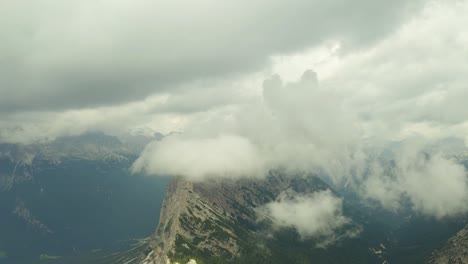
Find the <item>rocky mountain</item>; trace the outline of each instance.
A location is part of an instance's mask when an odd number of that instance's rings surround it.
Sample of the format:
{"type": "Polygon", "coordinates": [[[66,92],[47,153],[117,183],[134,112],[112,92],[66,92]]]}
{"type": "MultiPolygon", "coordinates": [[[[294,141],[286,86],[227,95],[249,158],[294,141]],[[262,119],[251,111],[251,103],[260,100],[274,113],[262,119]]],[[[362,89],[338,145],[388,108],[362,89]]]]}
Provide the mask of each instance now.
{"type": "MultiPolygon", "coordinates": [[[[265,218],[260,209],[266,204],[275,200],[282,192],[289,190],[304,194],[330,189],[328,185],[317,177],[311,176],[303,176],[287,177],[277,172],[272,172],[265,180],[249,180],[221,182],[216,181],[206,182],[190,182],[180,178],[173,181],[168,188],[160,216],[159,225],[150,244],[151,251],[142,263],[146,264],[178,263],[284,263],[289,260],[289,263],[309,263],[310,257],[302,254],[315,254],[316,259],[323,260],[335,254],[334,261],[345,261],[352,253],[356,258],[378,260],[378,256],[374,256],[365,245],[355,252],[355,246],[337,246],[331,249],[325,254],[323,249],[315,249],[313,241],[300,239],[294,230],[288,229],[273,234],[268,221],[258,221],[265,218]],[[289,242],[296,243],[292,248],[289,242]],[[289,244],[290,248],[281,244],[289,244]],[[278,250],[279,246],[283,251],[278,250]]],[[[328,259],[324,263],[331,263],[328,259]]]]}
{"type": "Polygon", "coordinates": [[[430,264],[468,264],[468,225],[467,225],[455,235],[448,240],[443,247],[435,251],[432,255],[429,261],[430,264]]]}
{"type": "Polygon", "coordinates": [[[343,213],[353,223],[336,231],[339,240],[329,246],[321,248],[317,246],[319,239],[301,237],[296,229],[292,227],[279,229],[272,228],[272,221],[264,212],[265,205],[277,200],[281,195],[290,191],[299,194],[308,194],[329,189],[336,196],[340,196],[318,177],[300,175],[292,176],[276,171],[271,173],[264,179],[246,179],[238,181],[215,180],[202,182],[190,182],[181,178],[174,179],[168,188],[160,215],[160,221],[157,229],[149,243],[146,254],[133,263],[154,264],[171,264],[252,263],[311,263],[312,259],[316,263],[424,263],[431,259],[432,263],[460,263],[466,256],[466,228],[449,241],[448,245],[431,256],[431,252],[443,241],[449,238],[466,222],[464,217],[441,221],[416,215],[410,218],[389,212],[382,212],[360,207],[345,200],[343,202],[343,213]],[[361,232],[356,236],[344,236],[348,231],[357,229],[361,232]],[[449,259],[457,262],[447,262],[449,259]]]}
{"type": "Polygon", "coordinates": [[[163,139],[164,135],[160,133],[153,133],[149,135],[143,134],[127,134],[120,137],[120,139],[126,148],[134,153],[140,153],[150,142],[155,141],[159,141],[163,139]]]}
{"type": "Polygon", "coordinates": [[[117,162],[128,161],[133,154],[127,149],[123,145],[117,138],[99,133],[92,133],[74,137],[69,137],[59,138],[51,142],[45,143],[28,145],[14,144],[0,144],[0,190],[7,191],[17,184],[21,184],[33,181],[35,168],[47,166],[51,165],[56,166],[60,165],[64,160],[86,160],[90,161],[95,160],[111,162],[117,162]]]}
{"type": "Polygon", "coordinates": [[[61,137],[49,142],[26,145],[18,144],[0,144],[0,158],[5,159],[9,159],[10,161],[28,165],[34,161],[44,161],[52,163],[59,163],[64,159],[97,160],[114,160],[118,161],[127,159],[127,156],[138,154],[137,152],[129,150],[117,137],[107,135],[100,132],[93,132],[77,136],[61,137]]]}
{"type": "Polygon", "coordinates": [[[76,136],[71,136],[58,138],[50,142],[26,145],[18,144],[0,144],[0,190],[10,190],[14,185],[33,181],[34,167],[55,166],[60,166],[65,161],[97,161],[111,164],[120,163],[124,163],[130,166],[131,164],[148,143],[154,140],[159,140],[163,137],[160,133],[153,136],[133,135],[127,135],[122,140],[114,136],[107,135],[101,132],[91,132],[76,136]]]}
{"type": "MultiPolygon", "coordinates": [[[[121,230],[134,230],[135,226],[146,226],[150,231],[139,230],[140,238],[149,235],[154,225],[153,215],[160,209],[166,179],[143,177],[137,179],[129,174],[129,167],[145,145],[162,137],[132,136],[118,138],[98,133],[89,133],[75,137],[60,138],[51,142],[26,146],[22,145],[0,144],[0,207],[2,215],[0,229],[0,252],[8,252],[10,256],[6,263],[31,263],[31,259],[22,261],[22,237],[34,238],[29,250],[35,256],[55,250],[64,256],[60,259],[49,263],[96,263],[159,264],[266,263],[270,264],[291,263],[356,263],[447,263],[466,263],[466,228],[453,236],[465,224],[465,220],[441,222],[421,217],[395,214],[363,207],[339,190],[335,191],[318,177],[311,175],[288,175],[281,171],[272,171],[265,179],[215,180],[200,182],[191,182],[181,178],[173,179],[166,191],[157,229],[149,239],[140,239],[138,243],[112,254],[94,253],[102,245],[127,235],[121,230]],[[328,189],[334,196],[343,198],[343,214],[352,223],[336,230],[337,241],[326,248],[316,247],[318,239],[301,237],[294,227],[273,228],[273,220],[264,212],[265,205],[279,200],[285,193],[308,194],[320,192],[328,189]],[[361,230],[357,237],[343,236],[351,230],[361,230]],[[452,236],[446,245],[433,253],[434,249],[452,236]],[[136,225],[135,214],[141,223],[136,225]],[[12,238],[19,238],[12,244],[12,238]],[[102,231],[109,226],[107,233],[102,231]],[[36,247],[45,244],[43,248],[36,247]]],[[[467,164],[466,152],[456,150],[451,156],[467,164]]]]}

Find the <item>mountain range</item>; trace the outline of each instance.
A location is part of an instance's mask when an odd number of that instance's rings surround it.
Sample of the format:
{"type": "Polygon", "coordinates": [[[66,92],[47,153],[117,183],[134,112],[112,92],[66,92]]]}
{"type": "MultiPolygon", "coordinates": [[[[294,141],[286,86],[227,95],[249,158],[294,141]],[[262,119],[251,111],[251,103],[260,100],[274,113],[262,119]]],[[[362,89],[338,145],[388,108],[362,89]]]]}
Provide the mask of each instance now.
{"type": "MultiPolygon", "coordinates": [[[[200,182],[192,182],[180,177],[173,179],[132,175],[129,168],[147,144],[164,136],[159,134],[149,137],[138,135],[121,139],[98,132],[72,137],[63,137],[50,142],[30,145],[0,144],[0,209],[3,217],[0,221],[0,263],[4,264],[43,263],[113,263],[156,264],[178,263],[182,264],[239,263],[388,263],[467,263],[467,215],[452,219],[436,220],[407,213],[393,213],[368,207],[327,184],[319,175],[305,174],[291,175],[283,170],[271,170],[267,177],[236,180],[216,179],[200,182]],[[290,193],[304,196],[324,192],[342,201],[342,212],[347,222],[334,229],[332,239],[325,245],[320,243],[323,237],[304,236],[293,226],[279,226],[267,211],[268,205],[280,201],[290,193]],[[140,239],[117,247],[108,245],[133,238],[140,239]]],[[[466,150],[460,149],[449,155],[468,166],[466,150]]],[[[452,140],[446,144],[459,144],[452,140]]]]}
{"type": "Polygon", "coordinates": [[[130,167],[145,144],[158,138],[140,136],[133,138],[141,144],[130,143],[130,139],[123,140],[101,133],[89,133],[81,136],[60,138],[51,142],[28,145],[8,144],[0,144],[0,264],[53,263],[98,263],[103,257],[118,251],[127,251],[135,243],[140,245],[152,231],[158,218],[168,178],[152,177],[132,173],[130,167]]]}

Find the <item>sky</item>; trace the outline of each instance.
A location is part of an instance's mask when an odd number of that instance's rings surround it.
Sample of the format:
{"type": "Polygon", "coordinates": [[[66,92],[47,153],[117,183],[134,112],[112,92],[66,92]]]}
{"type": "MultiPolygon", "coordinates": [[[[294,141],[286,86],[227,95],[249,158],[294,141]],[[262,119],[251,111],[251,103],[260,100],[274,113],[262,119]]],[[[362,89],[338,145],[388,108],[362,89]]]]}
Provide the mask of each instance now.
{"type": "MultiPolygon", "coordinates": [[[[0,142],[30,144],[97,130],[115,135],[181,132],[149,145],[132,168],[150,174],[181,175],[193,180],[202,180],[214,177],[261,177],[270,169],[279,167],[296,172],[309,172],[325,175],[337,186],[352,188],[364,198],[390,210],[396,210],[409,201],[415,212],[440,218],[468,212],[468,184],[465,168],[436,148],[447,138],[458,138],[457,147],[465,148],[468,143],[468,27],[468,0],[450,0],[379,1],[371,0],[303,0],[213,1],[86,0],[76,1],[43,0],[39,1],[5,0],[0,3],[0,142]],[[388,160],[394,161],[394,169],[388,170],[388,160]]],[[[308,198],[292,200],[303,203],[308,198]]]]}

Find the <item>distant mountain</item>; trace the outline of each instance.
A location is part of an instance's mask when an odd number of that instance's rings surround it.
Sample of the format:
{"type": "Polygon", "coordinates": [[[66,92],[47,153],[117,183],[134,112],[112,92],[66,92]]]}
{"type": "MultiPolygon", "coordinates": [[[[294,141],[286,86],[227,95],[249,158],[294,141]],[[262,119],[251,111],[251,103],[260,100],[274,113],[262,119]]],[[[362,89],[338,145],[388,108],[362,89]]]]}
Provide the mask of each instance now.
{"type": "MultiPolygon", "coordinates": [[[[146,247],[144,238],[150,235],[158,218],[168,179],[159,177],[148,177],[132,174],[130,167],[146,144],[136,145],[102,133],[96,132],[77,136],[59,138],[51,142],[31,145],[7,144],[0,144],[0,264],[59,263],[67,264],[98,263],[118,264],[125,257],[118,253],[146,247]]],[[[154,139],[149,136],[147,143],[154,139]]]]}
{"type": "Polygon", "coordinates": [[[61,160],[66,159],[99,160],[112,160],[117,161],[127,159],[132,156],[137,156],[145,147],[149,143],[156,140],[161,140],[164,136],[158,133],[151,136],[137,135],[126,135],[119,139],[118,137],[107,135],[101,132],[90,132],[81,135],[75,136],[60,137],[50,142],[26,145],[18,144],[0,144],[0,159],[9,159],[14,162],[20,162],[24,164],[28,164],[35,160],[39,160],[60,163],[61,160]]]}
{"type": "Polygon", "coordinates": [[[124,147],[122,143],[117,138],[105,135],[101,133],[93,133],[75,137],[64,137],[48,143],[27,145],[13,144],[0,144],[0,190],[10,190],[14,185],[27,183],[33,181],[35,168],[51,165],[59,165],[66,160],[96,160],[122,162],[128,160],[132,153],[124,147]]]}
{"type": "Polygon", "coordinates": [[[111,163],[126,163],[128,168],[147,144],[155,140],[159,140],[163,137],[160,133],[153,136],[129,135],[125,137],[125,142],[114,136],[107,135],[101,132],[91,132],[82,135],[76,136],[61,137],[51,142],[27,145],[15,144],[0,144],[0,190],[9,190],[14,184],[28,182],[32,181],[35,167],[41,167],[46,164],[58,166],[65,161],[75,160],[84,161],[97,161],[111,163]]]}
{"type": "Polygon", "coordinates": [[[160,133],[154,133],[150,135],[140,134],[127,134],[120,137],[121,140],[125,147],[131,151],[138,154],[150,143],[154,141],[159,141],[163,139],[164,135],[160,133]]]}
{"type": "Polygon", "coordinates": [[[127,159],[128,156],[136,154],[130,150],[116,137],[106,135],[100,132],[94,132],[78,136],[62,137],[51,142],[27,145],[15,144],[0,144],[0,158],[8,159],[12,162],[19,162],[19,165],[29,165],[33,162],[44,161],[52,163],[59,163],[64,159],[100,160],[115,160],[117,161],[127,159]]]}
{"type": "MultiPolygon", "coordinates": [[[[28,145],[0,144],[0,243],[0,264],[47,263],[155,264],[178,263],[183,264],[244,263],[267,264],[299,263],[379,263],[456,263],[466,257],[466,228],[454,235],[468,221],[464,218],[440,221],[406,213],[400,214],[365,207],[356,200],[334,190],[317,176],[307,175],[288,175],[280,171],[273,171],[265,179],[214,180],[203,182],[192,182],[179,178],[174,179],[166,191],[162,208],[163,191],[168,179],[135,176],[130,174],[129,167],[148,143],[161,139],[162,135],[129,135],[118,138],[97,132],[77,136],[60,138],[48,143],[28,145]],[[359,236],[343,238],[326,248],[316,248],[316,240],[302,238],[294,228],[271,229],[271,220],[262,214],[262,208],[288,190],[298,194],[308,194],[328,190],[335,196],[343,198],[343,214],[352,221],[352,227],[363,228],[359,236]],[[159,224],[151,239],[141,240],[130,249],[113,254],[105,254],[99,250],[115,240],[132,238],[136,233],[139,239],[151,233],[156,221],[155,216],[159,216],[159,224]],[[59,259],[49,259],[43,256],[63,256],[59,259]],[[445,242],[445,246],[433,251],[445,242]],[[43,255],[42,261],[36,261],[43,255]]],[[[456,139],[446,143],[460,147],[444,154],[468,165],[468,154],[456,139]]],[[[336,232],[347,232],[344,227],[336,232]]]]}

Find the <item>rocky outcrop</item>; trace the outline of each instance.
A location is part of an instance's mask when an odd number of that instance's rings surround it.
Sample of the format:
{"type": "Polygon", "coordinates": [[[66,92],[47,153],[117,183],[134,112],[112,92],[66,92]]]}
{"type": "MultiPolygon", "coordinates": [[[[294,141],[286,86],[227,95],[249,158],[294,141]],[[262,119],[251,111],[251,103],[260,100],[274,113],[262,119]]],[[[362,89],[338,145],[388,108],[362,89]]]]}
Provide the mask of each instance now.
{"type": "Polygon", "coordinates": [[[236,258],[250,242],[255,240],[259,234],[258,208],[274,200],[282,192],[289,189],[299,192],[306,193],[329,188],[326,184],[316,177],[308,176],[285,177],[278,173],[272,173],[264,180],[217,181],[193,183],[182,179],[176,179],[170,185],[167,192],[161,213],[160,222],[152,242],[152,251],[143,263],[150,264],[172,263],[176,262],[185,263],[192,258],[196,260],[205,257],[222,259],[227,261],[236,258]]]}
{"type": "Polygon", "coordinates": [[[467,225],[455,235],[447,241],[447,242],[441,249],[437,250],[433,253],[429,262],[431,264],[468,264],[468,225],[467,225]]]}

